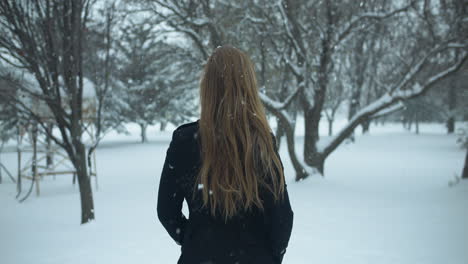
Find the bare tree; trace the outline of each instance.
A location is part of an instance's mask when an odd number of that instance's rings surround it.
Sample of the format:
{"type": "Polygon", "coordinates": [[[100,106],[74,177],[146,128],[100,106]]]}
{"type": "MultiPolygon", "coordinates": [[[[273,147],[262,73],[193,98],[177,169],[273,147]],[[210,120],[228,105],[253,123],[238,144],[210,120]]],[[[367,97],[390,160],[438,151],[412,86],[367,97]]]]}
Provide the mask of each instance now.
{"type": "Polygon", "coordinates": [[[458,129],[458,134],[457,143],[459,143],[462,149],[464,149],[466,151],[464,164],[462,171],[461,178],[464,179],[468,179],[468,123],[465,123],[462,127],[458,129]]]}
{"type": "Polygon", "coordinates": [[[327,92],[323,111],[328,122],[328,135],[331,136],[333,135],[333,124],[335,120],[336,113],[343,104],[348,97],[349,92],[348,83],[348,79],[344,78],[344,74],[341,74],[341,69],[345,66],[340,65],[336,66],[339,68],[333,74],[330,87],[328,92],[327,92]]]}
{"type": "Polygon", "coordinates": [[[155,26],[153,19],[145,19],[141,21],[133,21],[129,19],[125,26],[121,28],[120,40],[116,43],[118,47],[118,62],[119,66],[118,77],[123,94],[122,100],[125,104],[120,111],[126,122],[134,122],[140,126],[141,136],[141,142],[147,142],[146,130],[149,125],[153,125],[158,121],[173,121],[187,113],[188,103],[193,100],[188,99],[191,94],[184,91],[194,87],[195,74],[188,72],[194,66],[191,61],[181,59],[184,50],[174,45],[166,43],[155,26]],[[172,109],[173,116],[168,116],[168,112],[172,109]],[[185,100],[184,104],[179,104],[180,100],[185,100]],[[174,109],[173,105],[177,105],[180,109],[174,109]],[[193,85],[191,88],[186,85],[193,85]]]}
{"type": "Polygon", "coordinates": [[[123,120],[118,113],[118,103],[119,99],[115,98],[119,95],[115,85],[117,62],[115,47],[116,37],[116,29],[122,17],[117,7],[118,1],[107,1],[93,10],[98,14],[91,18],[84,33],[86,40],[84,48],[84,56],[83,60],[84,68],[84,76],[93,83],[94,93],[96,97],[95,116],[93,120],[94,130],[94,141],[88,150],[88,166],[91,167],[91,159],[92,155],[107,132],[113,129],[120,131],[124,130],[122,125],[123,120]]]}
{"type": "Polygon", "coordinates": [[[118,77],[122,84],[124,92],[123,100],[127,103],[122,113],[128,122],[135,122],[140,126],[141,132],[141,143],[147,142],[146,130],[148,126],[155,123],[157,115],[158,105],[155,99],[159,95],[158,86],[154,82],[154,78],[157,74],[157,70],[155,61],[160,59],[162,54],[158,49],[158,40],[152,25],[148,20],[140,22],[129,20],[127,25],[122,26],[121,31],[121,39],[116,43],[118,47],[118,51],[120,55],[118,59],[119,69],[118,77]]]}
{"type": "Polygon", "coordinates": [[[462,179],[468,179],[468,149],[466,152],[464,166],[462,173],[462,179]]]}
{"type": "MultiPolygon", "coordinates": [[[[1,157],[4,147],[5,143],[14,138],[16,134],[16,128],[18,124],[19,119],[14,107],[13,107],[7,102],[8,98],[1,96],[0,99],[0,184],[2,183],[4,174],[7,174],[12,181],[15,182],[14,178],[4,165],[2,162],[1,157]]],[[[0,87],[9,85],[8,84],[0,80],[0,87]]],[[[0,76],[4,70],[3,65],[0,64],[0,76]]],[[[7,87],[2,88],[7,90],[7,87]]],[[[12,91],[14,94],[15,92],[13,89],[12,91]]]]}
{"type": "MultiPolygon", "coordinates": [[[[94,219],[94,208],[92,190],[86,164],[86,148],[82,138],[85,128],[83,117],[83,92],[84,88],[83,65],[83,37],[87,22],[91,1],[85,0],[39,1],[6,1],[0,1],[0,58],[5,62],[33,76],[35,82],[24,85],[7,78],[5,80],[16,87],[22,94],[45,103],[52,114],[56,125],[60,133],[60,137],[50,132],[45,126],[41,117],[28,104],[16,97],[12,96],[8,98],[18,112],[37,122],[39,126],[43,127],[49,137],[66,151],[77,173],[81,200],[81,224],[86,223],[94,219]]],[[[2,95],[10,95],[2,90],[2,95]]]]}
{"type": "MultiPolygon", "coordinates": [[[[460,39],[460,35],[450,41],[441,41],[436,43],[432,49],[424,49],[422,54],[414,55],[413,63],[408,63],[408,71],[403,71],[395,82],[386,85],[384,94],[355,113],[346,126],[331,140],[321,148],[318,148],[317,143],[319,139],[318,127],[330,82],[330,77],[334,69],[336,54],[341,52],[344,43],[364,28],[367,28],[377,22],[383,22],[407,12],[418,12],[413,1],[402,7],[396,7],[393,11],[377,12],[356,10],[354,14],[348,12],[354,8],[351,2],[338,6],[330,1],[317,2],[315,7],[306,8],[294,1],[281,1],[275,5],[283,21],[285,34],[289,40],[289,46],[293,47],[294,52],[283,55],[296,76],[301,103],[305,118],[305,133],[304,160],[307,165],[318,170],[322,175],[324,171],[324,161],[354,130],[356,126],[362,124],[400,101],[421,95],[436,83],[459,69],[461,64],[466,60],[466,52],[462,52],[460,57],[447,59],[450,63],[424,76],[420,73],[432,64],[433,60],[442,53],[448,54],[450,51],[466,49],[466,40],[460,39]],[[324,15],[314,16],[318,19],[305,23],[310,16],[305,16],[301,10],[316,10],[324,15]],[[316,69],[317,75],[310,74],[310,69],[316,69]],[[308,32],[315,30],[316,34],[312,38],[308,32]],[[317,36],[319,40],[314,42],[317,36]],[[346,8],[348,13],[344,13],[346,8]]],[[[298,180],[308,176],[301,172],[296,171],[298,180]]],[[[263,101],[272,108],[274,102],[263,101]]],[[[270,21],[275,17],[265,18],[265,21],[270,21]]],[[[279,38],[275,35],[275,40],[279,38]]],[[[287,48],[282,50],[287,52],[287,48]]]]}
{"type": "MultiPolygon", "coordinates": [[[[351,135],[356,127],[367,123],[377,116],[393,111],[400,106],[402,101],[424,94],[427,90],[459,69],[461,64],[466,60],[466,40],[462,34],[454,34],[450,24],[441,34],[447,36],[429,44],[420,32],[430,32],[436,26],[424,24],[418,21],[419,14],[423,13],[424,0],[416,0],[397,3],[386,1],[373,1],[368,5],[353,1],[344,1],[337,3],[330,0],[320,1],[304,1],[292,0],[264,1],[260,0],[237,3],[222,1],[178,1],[137,1],[144,3],[144,9],[153,11],[165,20],[170,32],[176,32],[189,39],[200,55],[198,57],[202,63],[211,50],[219,43],[228,42],[242,47],[259,60],[261,91],[261,97],[265,106],[277,119],[285,132],[288,150],[298,180],[305,178],[317,172],[323,175],[325,160],[343,141],[351,135]],[[363,80],[352,85],[368,87],[373,90],[372,94],[365,92],[366,99],[357,107],[344,128],[326,144],[319,144],[319,124],[326,106],[327,96],[333,87],[332,79],[337,70],[338,60],[351,44],[366,34],[374,32],[379,24],[387,24],[404,37],[410,40],[403,45],[394,44],[394,40],[385,39],[384,51],[390,54],[380,60],[378,71],[366,71],[363,80]],[[294,137],[295,113],[287,111],[297,104],[304,115],[305,139],[304,137],[303,162],[296,154],[294,137]],[[269,87],[277,85],[266,82],[269,77],[285,70],[290,71],[293,81],[287,81],[291,86],[283,96],[279,96],[281,89],[269,87]],[[397,57],[410,57],[405,66],[397,66],[397,57]],[[444,58],[439,67],[434,67],[435,61],[439,56],[444,58]],[[389,44],[398,51],[392,53],[389,44]],[[449,55],[455,51],[459,54],[455,57],[449,55]],[[241,17],[237,16],[239,10],[244,11],[241,17]],[[412,34],[411,27],[420,33],[412,34]],[[252,41],[256,41],[260,45],[252,45],[252,41]],[[224,10],[232,11],[227,15],[224,10]],[[389,63],[392,67],[383,65],[389,63]]],[[[372,41],[377,48],[381,43],[379,34],[374,34],[372,41]]],[[[363,69],[374,67],[377,60],[370,58],[363,69]]],[[[360,48],[368,46],[368,39],[364,38],[360,48]]],[[[350,87],[355,91],[363,91],[362,87],[350,87]]],[[[367,55],[363,48],[362,57],[367,55]]]]}

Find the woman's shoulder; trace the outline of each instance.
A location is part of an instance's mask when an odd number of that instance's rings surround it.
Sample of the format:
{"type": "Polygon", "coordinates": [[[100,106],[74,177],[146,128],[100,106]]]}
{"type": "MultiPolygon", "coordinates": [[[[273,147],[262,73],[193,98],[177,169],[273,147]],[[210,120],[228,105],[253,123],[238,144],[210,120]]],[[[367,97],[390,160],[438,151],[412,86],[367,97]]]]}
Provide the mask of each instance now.
{"type": "Polygon", "coordinates": [[[187,123],[186,123],[179,126],[174,130],[173,140],[182,141],[184,141],[188,139],[194,139],[198,134],[198,124],[199,120],[196,121],[187,123]]]}
{"type": "Polygon", "coordinates": [[[197,127],[198,125],[199,120],[196,121],[187,123],[185,123],[177,127],[176,130],[177,131],[185,130],[189,128],[197,127]]]}

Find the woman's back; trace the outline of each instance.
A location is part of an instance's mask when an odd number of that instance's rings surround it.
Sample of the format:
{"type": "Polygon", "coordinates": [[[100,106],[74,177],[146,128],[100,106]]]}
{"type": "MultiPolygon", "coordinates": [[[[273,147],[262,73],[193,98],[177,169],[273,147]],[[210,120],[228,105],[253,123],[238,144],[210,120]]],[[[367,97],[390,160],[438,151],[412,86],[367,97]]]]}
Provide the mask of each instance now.
{"type": "Polygon", "coordinates": [[[167,155],[162,174],[158,196],[158,215],[161,221],[173,239],[182,246],[182,254],[178,263],[275,263],[280,263],[288,242],[292,227],[293,212],[290,206],[287,190],[285,190],[283,201],[276,204],[266,190],[261,193],[265,203],[265,208],[263,212],[257,208],[239,214],[225,222],[223,218],[211,216],[210,208],[203,207],[203,201],[200,193],[192,198],[192,192],[194,188],[201,191],[204,186],[196,185],[196,176],[201,164],[200,153],[200,144],[198,138],[198,121],[183,125],[175,130],[167,155]],[[182,204],[185,198],[189,208],[189,217],[188,221],[181,213],[182,204]]]}
{"type": "Polygon", "coordinates": [[[223,46],[215,50],[206,63],[200,86],[201,115],[198,121],[180,126],[174,132],[167,154],[161,177],[158,198],[158,217],[173,239],[182,246],[182,254],[178,263],[281,263],[291,233],[293,216],[284,179],[283,166],[277,152],[275,140],[265,114],[258,92],[253,64],[246,54],[235,48],[228,46],[223,46]],[[184,216],[181,211],[184,198],[189,206],[189,220],[184,216]]]}

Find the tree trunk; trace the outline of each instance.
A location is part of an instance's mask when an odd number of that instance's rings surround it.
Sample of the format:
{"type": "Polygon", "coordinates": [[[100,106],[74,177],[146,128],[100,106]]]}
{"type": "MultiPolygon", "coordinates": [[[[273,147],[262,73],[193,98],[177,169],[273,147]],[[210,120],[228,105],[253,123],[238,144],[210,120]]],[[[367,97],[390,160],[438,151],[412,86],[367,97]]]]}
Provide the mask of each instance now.
{"type": "Polygon", "coordinates": [[[39,178],[38,173],[37,151],[38,131],[38,124],[36,123],[35,122],[32,131],[32,143],[33,153],[31,170],[32,178],[32,182],[35,183],[36,189],[36,195],[39,196],[40,194],[39,178]]]}
{"type": "Polygon", "coordinates": [[[333,121],[335,121],[331,118],[329,118],[328,121],[328,135],[331,136],[333,135],[333,121]]]}
{"type": "MultiPolygon", "coordinates": [[[[355,68],[354,85],[351,91],[351,95],[349,103],[348,121],[350,121],[356,114],[361,107],[361,96],[363,91],[364,81],[365,80],[364,76],[368,58],[367,59],[363,56],[364,52],[364,43],[365,39],[362,37],[357,40],[352,49],[355,57],[355,61],[356,65],[353,67],[355,68]]],[[[349,138],[353,143],[355,140],[355,132],[353,131],[349,138]]]]}
{"type": "Polygon", "coordinates": [[[374,124],[380,124],[380,126],[384,126],[385,124],[386,118],[384,117],[383,117],[379,118],[379,120],[374,124]]]}
{"type": "Polygon", "coordinates": [[[453,134],[455,130],[455,120],[456,100],[456,85],[455,78],[452,78],[449,85],[448,102],[449,113],[449,117],[446,123],[447,131],[448,134],[453,134]]]}
{"type": "Polygon", "coordinates": [[[165,131],[165,130],[167,123],[168,122],[163,121],[161,122],[160,123],[160,131],[165,131]]]}
{"type": "Polygon", "coordinates": [[[412,129],[413,120],[411,118],[409,121],[408,119],[407,126],[407,130],[409,131],[413,130],[412,129]]]}
{"type": "Polygon", "coordinates": [[[419,120],[416,119],[415,122],[415,129],[416,129],[415,133],[418,134],[420,133],[419,126],[419,120]]]}
{"type": "Polygon", "coordinates": [[[286,126],[284,130],[285,131],[287,143],[288,151],[292,164],[296,172],[296,176],[295,180],[298,181],[304,179],[308,176],[309,176],[301,164],[297,156],[296,157],[295,144],[294,130],[295,129],[290,126],[286,126]]]}
{"type": "Polygon", "coordinates": [[[3,148],[4,144],[3,140],[0,145],[0,185],[2,182],[2,169],[3,169],[1,165],[2,165],[1,159],[1,155],[3,148]]]}
{"type": "Polygon", "coordinates": [[[319,139],[319,124],[320,118],[315,119],[315,114],[313,110],[308,110],[310,111],[305,111],[304,120],[305,124],[304,143],[304,159],[307,164],[311,166],[313,162],[313,157],[317,152],[317,148],[316,144],[319,139]]]}
{"type": "Polygon", "coordinates": [[[462,177],[460,178],[464,179],[468,179],[468,149],[467,149],[465,157],[465,161],[463,170],[462,175],[462,177]]]}
{"type": "Polygon", "coordinates": [[[17,129],[17,199],[20,194],[22,190],[21,168],[21,152],[20,147],[22,140],[22,138],[20,128],[18,124],[17,129]]]}
{"type": "Polygon", "coordinates": [[[46,150],[47,151],[46,158],[46,167],[49,168],[53,166],[53,161],[52,148],[51,150],[52,144],[52,140],[49,134],[52,134],[53,126],[53,124],[49,123],[47,126],[49,133],[48,133],[46,133],[46,145],[47,143],[46,150]]]}
{"type": "Polygon", "coordinates": [[[322,44],[323,50],[320,59],[321,63],[320,64],[319,75],[320,77],[318,83],[319,89],[315,90],[313,101],[314,103],[312,108],[310,108],[310,102],[303,102],[306,100],[306,96],[302,96],[303,100],[302,107],[304,110],[305,133],[304,140],[304,160],[307,165],[314,166],[315,160],[315,156],[318,154],[317,143],[319,139],[319,126],[322,115],[323,106],[325,101],[325,94],[328,87],[329,81],[328,73],[330,60],[331,60],[329,52],[329,44],[327,40],[322,44]]]}
{"type": "MultiPolygon", "coordinates": [[[[301,163],[296,154],[295,147],[295,135],[294,137],[295,128],[294,123],[289,123],[290,119],[285,116],[281,111],[269,106],[268,104],[264,105],[278,118],[278,126],[280,126],[282,130],[286,137],[288,153],[296,173],[296,182],[307,177],[309,173],[305,169],[305,165],[301,163]]],[[[280,140],[281,139],[277,137],[277,146],[279,150],[280,140]]]]}
{"type": "Polygon", "coordinates": [[[81,224],[84,224],[90,221],[95,219],[94,212],[94,208],[93,197],[90,178],[87,171],[86,160],[86,150],[84,144],[80,142],[81,143],[75,143],[76,151],[76,156],[74,162],[74,166],[77,172],[77,175],[80,192],[81,208],[81,224]]]}
{"type": "MultiPolygon", "coordinates": [[[[324,175],[324,155],[318,151],[317,147],[317,143],[319,139],[319,124],[320,118],[317,118],[315,113],[312,111],[308,111],[309,115],[305,119],[305,126],[304,149],[304,157],[305,163],[309,166],[314,168],[318,170],[323,177],[324,175]]],[[[306,177],[311,175],[305,174],[306,177]]]]}
{"type": "Polygon", "coordinates": [[[277,147],[278,151],[280,149],[281,141],[282,138],[285,134],[285,130],[284,125],[281,120],[281,119],[277,117],[277,119],[276,117],[277,123],[276,134],[275,134],[277,141],[277,147]]]}
{"type": "MultiPolygon", "coordinates": [[[[332,57],[333,53],[332,48],[333,44],[332,35],[332,28],[334,28],[334,24],[332,12],[331,1],[326,1],[326,15],[327,25],[325,37],[321,40],[321,51],[319,60],[317,88],[314,92],[313,99],[313,106],[310,110],[310,103],[303,103],[305,128],[304,149],[304,160],[306,164],[317,169],[323,176],[323,161],[324,159],[322,153],[319,153],[317,147],[317,143],[319,139],[319,126],[326,94],[329,84],[329,74],[333,68],[332,57]]],[[[306,96],[302,97],[307,100],[306,96]]]]}
{"type": "Polygon", "coordinates": [[[147,142],[147,136],[146,134],[147,124],[141,123],[140,125],[139,123],[141,130],[141,143],[143,143],[147,142]]]}
{"type": "Polygon", "coordinates": [[[362,133],[364,134],[368,134],[370,130],[370,126],[371,122],[370,120],[367,120],[363,122],[361,128],[362,126],[362,133]]]}
{"type": "Polygon", "coordinates": [[[453,134],[455,130],[455,120],[453,116],[452,116],[450,117],[449,117],[446,123],[447,131],[448,134],[453,134]]]}
{"type": "Polygon", "coordinates": [[[320,174],[324,177],[324,167],[325,159],[323,154],[317,152],[310,156],[312,156],[312,157],[310,161],[311,162],[309,165],[314,168],[318,170],[320,174]]]}

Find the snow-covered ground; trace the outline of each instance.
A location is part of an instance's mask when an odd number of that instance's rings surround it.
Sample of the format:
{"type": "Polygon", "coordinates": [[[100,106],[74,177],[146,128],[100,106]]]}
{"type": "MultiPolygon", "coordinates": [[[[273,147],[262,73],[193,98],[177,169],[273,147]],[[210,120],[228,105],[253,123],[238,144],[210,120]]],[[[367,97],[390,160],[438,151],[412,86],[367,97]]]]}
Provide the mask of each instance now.
{"type": "MultiPolygon", "coordinates": [[[[293,233],[284,263],[289,264],[312,263],[329,264],[333,263],[426,264],[468,264],[468,182],[462,182],[452,187],[447,186],[456,174],[460,174],[465,153],[455,144],[455,137],[444,135],[442,126],[430,125],[421,127],[422,134],[418,136],[402,131],[401,126],[372,127],[372,135],[358,136],[356,144],[343,144],[326,162],[326,178],[313,177],[298,183],[293,181],[294,173],[283,144],[280,151],[288,180],[288,187],[295,216],[293,233]]],[[[0,264],[127,263],[175,263],[181,250],[168,236],[156,218],[156,201],[159,178],[171,132],[157,133],[150,129],[148,133],[151,141],[147,144],[138,144],[138,133],[128,137],[111,136],[103,142],[97,152],[99,189],[94,191],[96,219],[93,223],[80,226],[80,210],[78,188],[72,185],[71,176],[58,176],[55,180],[48,178],[41,182],[41,197],[33,195],[21,205],[15,199],[16,187],[6,177],[0,187],[0,264]]],[[[16,154],[11,152],[2,155],[2,160],[12,172],[16,173],[16,154]]],[[[303,138],[298,134],[297,143],[298,150],[302,150],[303,138]]]]}

